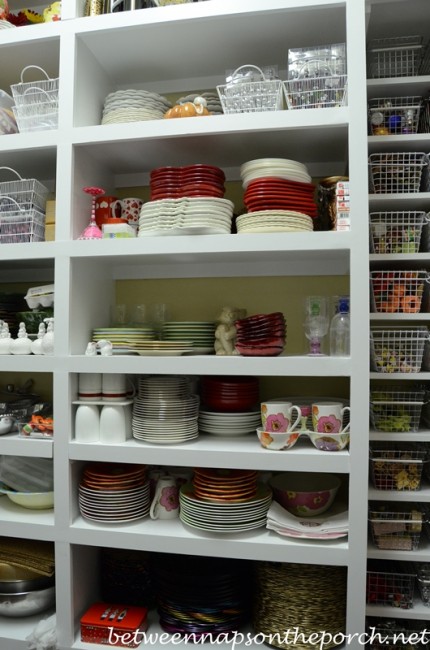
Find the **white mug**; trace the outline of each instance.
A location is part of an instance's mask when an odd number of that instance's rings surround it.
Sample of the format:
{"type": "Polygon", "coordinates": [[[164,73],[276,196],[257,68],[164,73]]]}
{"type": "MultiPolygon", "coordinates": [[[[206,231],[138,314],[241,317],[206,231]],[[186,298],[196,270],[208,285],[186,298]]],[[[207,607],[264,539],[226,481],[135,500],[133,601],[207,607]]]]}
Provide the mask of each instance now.
{"type": "Polygon", "coordinates": [[[318,403],[312,404],[312,420],[314,432],[330,434],[333,433],[346,433],[350,428],[350,422],[342,429],[344,414],[350,412],[350,406],[343,407],[342,402],[320,402],[318,403]]]}
{"type": "Polygon", "coordinates": [[[133,197],[123,198],[121,202],[122,204],[122,218],[127,219],[128,224],[137,226],[139,221],[140,211],[143,204],[142,199],[133,197]]]}
{"type": "Polygon", "coordinates": [[[88,403],[89,404],[82,404],[78,406],[75,417],[75,440],[79,442],[91,443],[100,441],[100,419],[99,408],[97,405],[88,403]]]}
{"type": "Polygon", "coordinates": [[[99,373],[80,373],[78,376],[78,399],[84,401],[100,401],[102,397],[102,375],[99,373]]]}
{"type": "Polygon", "coordinates": [[[301,421],[301,408],[291,402],[275,399],[261,403],[261,412],[262,426],[264,431],[277,431],[282,432],[293,431],[297,428],[301,421]],[[293,411],[296,410],[296,418],[293,423],[293,411]]]}
{"type": "Polygon", "coordinates": [[[124,406],[112,404],[107,404],[102,407],[100,415],[100,442],[108,444],[116,444],[125,442],[132,435],[131,426],[131,410],[130,406],[124,406]]]}
{"type": "Polygon", "coordinates": [[[153,519],[173,519],[179,517],[179,491],[175,477],[169,476],[163,476],[158,479],[153,499],[150,508],[150,517],[153,519]]]}
{"type": "Polygon", "coordinates": [[[134,386],[129,378],[124,374],[118,374],[106,373],[102,375],[102,400],[111,402],[114,401],[118,402],[120,401],[124,401],[135,395],[135,391],[134,386]]]}

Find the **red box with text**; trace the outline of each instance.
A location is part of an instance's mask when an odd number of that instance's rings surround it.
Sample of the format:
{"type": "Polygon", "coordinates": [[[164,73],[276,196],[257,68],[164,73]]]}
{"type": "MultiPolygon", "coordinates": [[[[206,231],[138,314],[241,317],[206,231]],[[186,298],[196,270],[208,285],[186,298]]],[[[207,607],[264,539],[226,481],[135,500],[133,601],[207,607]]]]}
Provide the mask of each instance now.
{"type": "Polygon", "coordinates": [[[147,608],[100,602],[92,605],[80,619],[81,629],[81,641],[91,643],[120,647],[135,648],[139,646],[143,640],[142,633],[146,631],[148,626],[147,619],[147,608]]]}

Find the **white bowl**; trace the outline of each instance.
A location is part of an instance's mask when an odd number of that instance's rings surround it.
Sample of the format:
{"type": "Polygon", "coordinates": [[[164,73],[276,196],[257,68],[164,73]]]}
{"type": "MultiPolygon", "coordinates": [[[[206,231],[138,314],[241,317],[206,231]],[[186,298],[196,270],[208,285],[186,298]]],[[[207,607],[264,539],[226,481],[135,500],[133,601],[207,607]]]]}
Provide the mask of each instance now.
{"type": "Polygon", "coordinates": [[[54,491],[46,492],[31,493],[8,491],[4,491],[11,501],[27,509],[52,509],[54,504],[54,491]]]}

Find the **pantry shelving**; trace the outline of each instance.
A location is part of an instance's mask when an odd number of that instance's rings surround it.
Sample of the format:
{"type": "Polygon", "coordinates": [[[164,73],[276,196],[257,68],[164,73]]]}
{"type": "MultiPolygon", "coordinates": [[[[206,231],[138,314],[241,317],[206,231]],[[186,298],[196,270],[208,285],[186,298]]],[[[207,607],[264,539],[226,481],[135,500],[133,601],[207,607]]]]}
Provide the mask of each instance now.
{"type": "MultiPolygon", "coordinates": [[[[5,245],[0,248],[1,283],[55,281],[55,354],[51,357],[0,357],[0,373],[51,373],[53,380],[55,436],[53,441],[26,441],[14,436],[0,437],[0,454],[54,458],[55,507],[51,513],[24,513],[12,504],[0,503],[0,521],[9,536],[54,540],[56,552],[58,642],[60,650],[95,647],[79,641],[79,617],[99,595],[95,568],[101,546],[188,554],[344,566],[349,570],[345,623],[350,634],[365,630],[365,567],[367,548],[367,475],[368,337],[361,318],[368,310],[368,234],[364,216],[367,211],[367,130],[365,92],[365,0],[235,0],[217,0],[85,18],[80,1],[64,3],[62,22],[3,31],[0,37],[0,51],[11,63],[0,75],[1,87],[17,82],[22,69],[31,62],[41,66],[52,76],[60,75],[59,130],[0,137],[0,164],[16,168],[26,177],[38,177],[56,194],[56,242],[5,245]],[[351,358],[312,358],[298,354],[269,358],[199,356],[171,358],[120,357],[85,357],[84,352],[93,328],[109,322],[109,307],[121,282],[181,279],[269,278],[279,276],[290,279],[285,291],[298,277],[315,278],[326,276],[348,283],[352,306],[351,358]],[[72,437],[78,374],[92,372],[139,374],[243,375],[280,380],[341,380],[350,399],[352,429],[350,450],[331,454],[301,444],[286,455],[261,449],[256,439],[223,443],[203,435],[192,444],[161,447],[130,441],[122,445],[79,444],[72,437]],[[350,533],[348,541],[309,544],[281,538],[266,530],[226,537],[186,530],[179,522],[143,521],[124,526],[93,526],[80,517],[77,500],[78,478],[84,462],[94,461],[257,469],[261,471],[293,470],[333,472],[344,476],[349,489],[350,533]],[[158,166],[203,162],[224,168],[228,180],[238,181],[240,165],[250,159],[270,156],[296,159],[306,164],[314,177],[350,174],[352,231],[287,235],[166,237],[118,241],[84,242],[75,240],[89,220],[89,202],[81,188],[92,183],[110,190],[148,185],[149,172],[158,166]],[[111,91],[133,87],[171,94],[213,87],[224,81],[225,71],[248,61],[270,66],[279,62],[281,77],[285,72],[288,48],[346,41],[348,50],[349,106],[333,109],[216,116],[202,119],[159,121],[102,126],[99,121],[104,98],[111,91]]],[[[9,650],[24,650],[35,621],[1,620],[0,641],[9,650]]]]}

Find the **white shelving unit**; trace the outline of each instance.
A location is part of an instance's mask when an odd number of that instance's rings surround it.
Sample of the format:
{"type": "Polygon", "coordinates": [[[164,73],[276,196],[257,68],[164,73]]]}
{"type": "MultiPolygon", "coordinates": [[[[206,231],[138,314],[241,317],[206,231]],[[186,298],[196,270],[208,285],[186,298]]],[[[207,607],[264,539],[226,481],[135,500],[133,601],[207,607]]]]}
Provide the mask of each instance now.
{"type": "MultiPolygon", "coordinates": [[[[398,0],[388,7],[387,2],[373,2],[370,12],[368,34],[369,38],[422,34],[420,23],[428,9],[423,3],[398,0]],[[387,10],[391,15],[387,21],[387,10]]],[[[429,76],[417,76],[385,79],[368,79],[367,84],[368,99],[384,97],[428,96],[429,76]]],[[[410,135],[368,136],[368,153],[430,152],[430,134],[419,133],[410,135]]],[[[420,192],[408,194],[369,194],[369,212],[430,210],[430,192],[420,192]]],[[[412,254],[369,254],[370,270],[430,269],[430,252],[412,254]]],[[[369,486],[368,501],[406,504],[430,502],[430,486],[424,477],[419,491],[401,491],[379,490],[369,486]]],[[[430,609],[423,604],[417,591],[413,606],[409,610],[381,605],[367,605],[366,614],[371,617],[430,621],[430,609]]],[[[380,550],[369,540],[368,559],[383,560],[419,562],[430,562],[429,543],[423,530],[419,551],[408,551],[380,550]]],[[[384,324],[410,326],[427,325],[430,321],[430,313],[399,314],[370,313],[370,324],[380,326],[384,324]]],[[[417,432],[399,433],[388,433],[371,430],[369,436],[371,443],[381,441],[424,443],[428,444],[430,440],[430,431],[421,429],[417,432]]],[[[430,373],[426,371],[412,374],[390,374],[370,372],[370,380],[380,386],[386,382],[387,390],[393,382],[407,385],[411,382],[428,384],[430,373]]]]}
{"type": "MultiPolygon", "coordinates": [[[[368,313],[368,286],[367,177],[365,33],[369,8],[362,0],[217,0],[85,18],[80,0],[64,2],[62,22],[1,31],[0,54],[8,63],[0,73],[0,87],[18,82],[22,68],[34,62],[53,76],[60,76],[59,130],[0,137],[0,164],[19,169],[22,177],[36,177],[56,191],[56,242],[0,246],[1,282],[56,282],[54,357],[0,357],[0,373],[51,373],[53,378],[55,437],[53,443],[21,440],[12,436],[0,437],[0,454],[44,456],[54,458],[55,506],[53,513],[37,514],[0,502],[0,525],[3,535],[54,541],[56,552],[56,615],[60,650],[91,649],[96,646],[79,642],[79,617],[99,595],[95,568],[100,546],[213,556],[346,566],[348,570],[347,604],[347,633],[364,631],[367,541],[368,387],[368,333],[362,317],[368,313]],[[351,359],[288,356],[273,358],[212,357],[170,358],[121,357],[91,358],[83,354],[92,329],[109,321],[109,307],[116,280],[269,276],[348,275],[352,308],[351,359]],[[252,442],[216,441],[203,435],[192,445],[161,447],[129,441],[122,446],[82,445],[73,440],[74,401],[77,393],[77,374],[83,372],[108,372],[134,374],[252,375],[267,377],[343,378],[350,384],[351,432],[350,451],[324,455],[300,446],[286,454],[270,454],[252,442]],[[315,544],[283,539],[266,530],[228,537],[187,530],[178,522],[143,521],[122,527],[93,526],[80,517],[77,501],[78,476],[84,463],[93,460],[177,465],[335,472],[347,476],[349,486],[350,534],[347,541],[315,544]],[[258,157],[285,157],[305,162],[314,177],[349,173],[353,230],[349,233],[280,234],[244,237],[235,235],[92,242],[74,241],[88,221],[88,200],[81,187],[99,184],[107,190],[148,184],[149,171],[159,166],[204,163],[223,167],[229,180],[238,180],[240,164],[258,157]],[[348,107],[209,117],[202,120],[174,120],[100,126],[103,98],[114,90],[131,87],[170,93],[214,87],[223,81],[226,69],[253,61],[261,65],[278,63],[284,76],[288,48],[346,41],[349,79],[348,107]]],[[[26,637],[36,625],[37,619],[1,619],[0,647],[9,650],[26,650],[26,637]]],[[[362,646],[353,641],[348,647],[355,650],[362,646]]]]}

